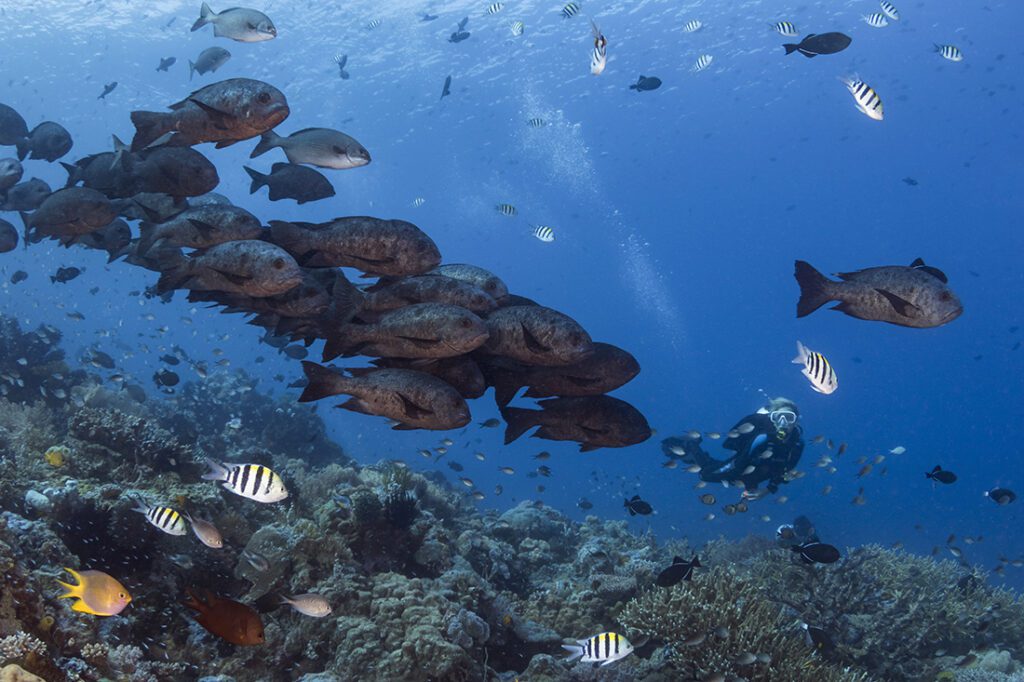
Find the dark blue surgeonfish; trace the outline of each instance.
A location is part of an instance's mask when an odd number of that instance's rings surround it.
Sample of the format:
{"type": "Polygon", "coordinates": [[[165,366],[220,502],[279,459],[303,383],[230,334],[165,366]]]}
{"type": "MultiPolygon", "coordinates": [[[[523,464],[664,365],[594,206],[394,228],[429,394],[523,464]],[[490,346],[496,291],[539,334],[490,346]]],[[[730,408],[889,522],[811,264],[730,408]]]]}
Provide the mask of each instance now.
{"type": "Polygon", "coordinates": [[[950,471],[945,470],[944,471],[940,465],[936,465],[931,471],[924,473],[926,477],[934,481],[948,485],[954,483],[957,479],[956,474],[950,471]]]}
{"type": "Polygon", "coordinates": [[[652,91],[657,89],[661,86],[662,82],[659,77],[651,77],[640,75],[637,82],[629,86],[629,89],[639,91],[637,92],[648,91],[652,91]]]}
{"type": "Polygon", "coordinates": [[[630,516],[641,515],[648,515],[653,513],[653,508],[649,503],[641,499],[639,495],[634,495],[633,497],[624,501],[624,506],[628,511],[630,516]]]}
{"type": "Polygon", "coordinates": [[[811,564],[818,563],[827,564],[834,563],[839,560],[840,556],[839,550],[834,546],[817,541],[817,539],[812,539],[799,545],[792,545],[791,550],[799,553],[801,559],[804,563],[811,564]]]}
{"type": "Polygon", "coordinates": [[[694,569],[703,566],[696,555],[691,561],[684,561],[680,556],[675,556],[671,565],[660,572],[656,579],[656,585],[663,587],[670,587],[675,585],[682,581],[691,581],[694,569]]]}
{"type": "Polygon", "coordinates": [[[810,34],[797,44],[783,44],[787,55],[797,51],[809,58],[825,54],[834,54],[845,50],[852,41],[850,37],[838,32],[831,32],[822,34],[810,34]]]}

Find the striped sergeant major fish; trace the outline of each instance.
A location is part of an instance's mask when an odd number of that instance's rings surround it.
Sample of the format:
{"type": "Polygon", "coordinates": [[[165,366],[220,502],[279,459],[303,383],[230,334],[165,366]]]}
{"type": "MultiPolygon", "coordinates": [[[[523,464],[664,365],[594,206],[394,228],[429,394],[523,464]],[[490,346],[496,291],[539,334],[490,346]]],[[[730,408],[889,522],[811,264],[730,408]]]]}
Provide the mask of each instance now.
{"type": "Polygon", "coordinates": [[[797,343],[798,355],[792,360],[792,364],[800,364],[804,367],[802,373],[810,382],[814,391],[827,395],[832,393],[838,388],[838,382],[836,374],[828,360],[820,353],[812,351],[805,346],[798,339],[797,343]]]}
{"type": "Polygon", "coordinates": [[[703,23],[700,20],[694,19],[685,24],[682,28],[683,31],[687,33],[693,33],[698,31],[703,27],[703,23]]]}
{"type": "Polygon", "coordinates": [[[140,500],[135,500],[137,506],[132,510],[144,514],[149,522],[158,529],[168,534],[180,536],[186,534],[188,529],[184,518],[180,513],[168,507],[158,506],[146,506],[140,500]]]}
{"type": "Polygon", "coordinates": [[[510,30],[513,36],[518,37],[523,35],[525,30],[524,22],[518,20],[514,21],[510,24],[510,30]]]}
{"type": "Polygon", "coordinates": [[[897,8],[892,3],[887,0],[881,0],[880,6],[885,15],[890,19],[896,21],[900,21],[900,14],[897,8]]]}
{"type": "Polygon", "coordinates": [[[487,15],[493,15],[501,11],[504,7],[504,2],[494,2],[487,7],[486,12],[487,15]]]}
{"type": "Polygon", "coordinates": [[[780,21],[770,25],[773,30],[783,36],[790,37],[794,37],[798,36],[798,29],[794,24],[788,21],[780,21]]]}
{"type": "Polygon", "coordinates": [[[962,61],[964,57],[960,49],[952,45],[942,45],[934,44],[935,50],[944,58],[953,62],[958,62],[962,61]]]}
{"type": "Polygon", "coordinates": [[[699,56],[694,65],[692,70],[695,72],[699,72],[704,70],[710,66],[713,61],[713,55],[704,54],[699,56]]]}
{"type": "Polygon", "coordinates": [[[535,128],[539,128],[543,127],[547,124],[543,118],[535,117],[528,120],[528,126],[535,128]]]}
{"type": "Polygon", "coordinates": [[[366,30],[373,30],[380,26],[383,20],[379,19],[374,19],[369,22],[365,27],[366,30]]]}
{"type": "Polygon", "coordinates": [[[210,471],[202,476],[202,480],[213,480],[222,482],[224,488],[238,495],[263,503],[271,503],[281,501],[288,497],[288,493],[280,476],[268,468],[258,464],[225,464],[212,459],[206,458],[210,471]]]}
{"type": "Polygon", "coordinates": [[[606,51],[607,45],[607,41],[594,21],[591,21],[592,34],[594,38],[594,47],[591,58],[590,68],[593,75],[600,75],[604,71],[607,61],[606,51]]]}
{"type": "Polygon", "coordinates": [[[551,227],[543,225],[537,225],[532,233],[533,236],[542,242],[547,243],[553,242],[555,239],[554,231],[551,227]]]}
{"type": "Polygon", "coordinates": [[[562,645],[562,648],[571,653],[565,660],[572,661],[578,658],[584,663],[600,663],[602,667],[610,664],[627,656],[633,652],[633,647],[626,638],[612,632],[605,632],[586,639],[578,640],[576,645],[562,645]]]}
{"type": "Polygon", "coordinates": [[[574,2],[569,2],[562,7],[561,14],[563,18],[568,19],[573,17],[580,13],[582,7],[582,3],[573,1],[574,2]]]}
{"type": "Polygon", "coordinates": [[[877,28],[887,27],[889,24],[887,17],[882,13],[873,13],[869,15],[863,16],[863,20],[870,26],[877,28]]]}
{"type": "Polygon", "coordinates": [[[854,98],[858,109],[870,118],[879,121],[883,120],[883,105],[881,100],[877,93],[867,84],[857,78],[847,78],[842,80],[854,98]]]}
{"type": "Polygon", "coordinates": [[[496,205],[496,209],[499,214],[509,217],[515,217],[518,213],[516,207],[510,204],[506,203],[501,203],[496,205]]]}

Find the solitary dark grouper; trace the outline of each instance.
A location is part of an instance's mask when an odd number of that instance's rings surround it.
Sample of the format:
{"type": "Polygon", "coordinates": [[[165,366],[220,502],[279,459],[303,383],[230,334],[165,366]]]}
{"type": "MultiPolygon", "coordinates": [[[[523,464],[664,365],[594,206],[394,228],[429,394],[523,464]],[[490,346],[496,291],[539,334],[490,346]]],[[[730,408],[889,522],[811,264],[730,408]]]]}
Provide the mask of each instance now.
{"type": "Polygon", "coordinates": [[[927,265],[919,257],[909,266],[882,266],[846,273],[836,273],[842,281],[829,280],[808,263],[799,260],[795,261],[795,277],[802,291],[797,306],[797,317],[807,316],[829,301],[840,301],[833,309],[859,319],[881,321],[907,327],[925,328],[941,326],[957,318],[963,311],[960,301],[947,285],[948,279],[941,270],[927,265]]]}

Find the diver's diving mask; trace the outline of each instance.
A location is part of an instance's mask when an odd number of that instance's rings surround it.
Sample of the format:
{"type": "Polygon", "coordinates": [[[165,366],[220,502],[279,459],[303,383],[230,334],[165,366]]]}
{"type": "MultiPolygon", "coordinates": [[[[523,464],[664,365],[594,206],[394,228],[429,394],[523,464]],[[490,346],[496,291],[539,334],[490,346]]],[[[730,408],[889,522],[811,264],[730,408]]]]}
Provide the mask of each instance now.
{"type": "Polygon", "coordinates": [[[780,409],[770,412],[769,417],[776,429],[777,435],[779,439],[784,439],[792,428],[795,426],[798,418],[794,410],[788,409],[780,409]]]}

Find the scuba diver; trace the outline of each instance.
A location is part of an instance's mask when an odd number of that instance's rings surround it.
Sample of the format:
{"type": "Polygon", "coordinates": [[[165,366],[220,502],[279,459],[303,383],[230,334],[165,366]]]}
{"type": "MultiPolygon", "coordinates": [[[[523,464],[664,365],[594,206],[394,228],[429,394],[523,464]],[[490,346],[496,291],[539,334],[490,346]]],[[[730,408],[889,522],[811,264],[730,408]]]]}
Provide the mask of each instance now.
{"type": "Polygon", "coordinates": [[[701,437],[671,437],[663,441],[663,450],[666,455],[700,467],[699,477],[705,482],[722,482],[743,487],[745,498],[756,498],[777,491],[779,485],[788,481],[787,475],[795,468],[803,452],[802,428],[798,425],[799,413],[797,406],[790,400],[780,397],[769,400],[767,405],[739,420],[726,437],[723,447],[736,453],[724,461],[714,459],[700,447],[701,437]],[[767,482],[765,490],[759,492],[758,485],[767,482]]]}

